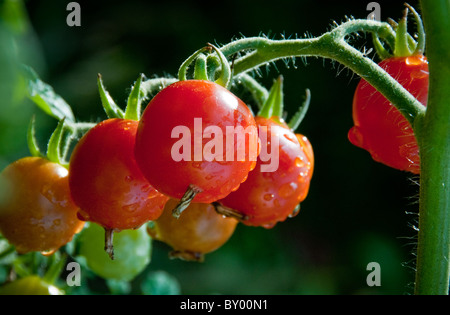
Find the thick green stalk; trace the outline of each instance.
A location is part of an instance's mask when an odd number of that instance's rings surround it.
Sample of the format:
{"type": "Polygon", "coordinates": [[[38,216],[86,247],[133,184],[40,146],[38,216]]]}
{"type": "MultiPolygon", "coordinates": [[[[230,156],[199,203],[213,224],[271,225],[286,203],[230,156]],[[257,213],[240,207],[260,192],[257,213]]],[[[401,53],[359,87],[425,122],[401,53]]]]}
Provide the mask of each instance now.
{"type": "Polygon", "coordinates": [[[450,264],[449,258],[450,246],[450,62],[450,0],[422,0],[421,4],[427,39],[426,43],[430,74],[429,95],[426,114],[423,120],[418,121],[419,133],[418,131],[421,161],[420,198],[419,215],[419,228],[415,290],[415,294],[448,294],[449,288],[450,264]]]}

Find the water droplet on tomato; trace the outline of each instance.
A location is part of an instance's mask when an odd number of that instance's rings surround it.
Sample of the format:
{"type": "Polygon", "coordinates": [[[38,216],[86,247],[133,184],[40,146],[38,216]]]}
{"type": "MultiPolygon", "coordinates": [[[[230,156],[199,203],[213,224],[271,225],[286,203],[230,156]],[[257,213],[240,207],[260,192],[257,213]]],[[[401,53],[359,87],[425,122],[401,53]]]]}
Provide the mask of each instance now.
{"type": "Polygon", "coordinates": [[[299,156],[295,158],[294,163],[296,167],[305,167],[305,164],[303,160],[304,160],[303,156],[299,156]]]}
{"type": "Polygon", "coordinates": [[[123,210],[127,212],[135,212],[139,207],[139,203],[135,203],[127,205],[126,205],[122,207],[123,210]]]}
{"type": "Polygon", "coordinates": [[[273,199],[274,197],[274,195],[269,193],[267,195],[266,193],[263,197],[264,200],[269,201],[273,199]]]}
{"type": "Polygon", "coordinates": [[[292,213],[287,216],[290,218],[292,218],[298,215],[300,211],[300,204],[298,204],[292,212],[292,213]]]}
{"type": "Polygon", "coordinates": [[[283,198],[287,198],[291,196],[295,191],[297,188],[297,184],[293,182],[289,183],[287,183],[282,185],[279,189],[278,192],[279,196],[283,198]]]}
{"type": "Polygon", "coordinates": [[[348,138],[350,142],[354,145],[362,148],[363,146],[363,136],[359,128],[355,126],[353,127],[352,127],[348,133],[348,138]]]}
{"type": "Polygon", "coordinates": [[[129,182],[133,181],[133,177],[129,175],[125,176],[125,181],[129,183],[129,182]]]}
{"type": "Polygon", "coordinates": [[[423,59],[421,57],[417,56],[410,56],[405,59],[405,63],[408,65],[421,65],[419,64],[423,63],[423,59]]]}
{"type": "Polygon", "coordinates": [[[267,229],[270,229],[274,227],[276,224],[276,222],[271,222],[269,223],[264,224],[261,226],[267,229]]]}

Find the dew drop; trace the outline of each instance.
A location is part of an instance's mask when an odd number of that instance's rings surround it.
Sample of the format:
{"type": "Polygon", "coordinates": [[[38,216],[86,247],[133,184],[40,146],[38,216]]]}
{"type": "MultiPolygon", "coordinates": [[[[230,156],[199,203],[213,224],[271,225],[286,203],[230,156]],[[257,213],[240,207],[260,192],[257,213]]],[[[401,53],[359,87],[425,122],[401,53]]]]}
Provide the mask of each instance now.
{"type": "Polygon", "coordinates": [[[287,216],[290,218],[292,218],[298,215],[300,211],[300,204],[298,204],[292,212],[292,213],[287,216]]]}
{"type": "Polygon", "coordinates": [[[129,182],[133,181],[133,177],[129,175],[125,176],[125,181],[129,183],[129,182]]]}
{"type": "Polygon", "coordinates": [[[267,229],[270,229],[274,227],[276,224],[276,222],[271,222],[269,223],[264,224],[261,226],[267,229]]]}
{"type": "Polygon", "coordinates": [[[299,156],[295,158],[294,162],[297,167],[305,167],[305,164],[303,160],[304,160],[303,156],[299,156]]]}
{"type": "Polygon", "coordinates": [[[139,203],[134,203],[132,204],[126,205],[122,207],[123,210],[127,212],[135,212],[139,207],[139,203]]]}
{"type": "Polygon", "coordinates": [[[358,147],[363,147],[363,136],[359,128],[355,126],[351,128],[348,134],[348,138],[350,142],[354,145],[358,147]]]}
{"type": "Polygon", "coordinates": [[[287,183],[282,185],[279,189],[278,194],[279,192],[280,197],[285,198],[287,198],[291,196],[295,191],[298,185],[293,182],[290,183],[287,183]]]}
{"type": "Polygon", "coordinates": [[[264,200],[269,201],[273,199],[274,197],[274,195],[269,193],[268,193],[264,195],[263,198],[264,200]]]}

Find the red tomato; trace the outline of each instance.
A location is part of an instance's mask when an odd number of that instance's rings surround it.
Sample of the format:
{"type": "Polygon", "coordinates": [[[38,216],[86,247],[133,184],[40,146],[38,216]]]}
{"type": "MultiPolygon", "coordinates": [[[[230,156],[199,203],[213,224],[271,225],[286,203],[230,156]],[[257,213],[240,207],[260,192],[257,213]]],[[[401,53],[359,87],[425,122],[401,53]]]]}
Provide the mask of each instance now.
{"type": "Polygon", "coordinates": [[[284,122],[278,123],[271,119],[257,117],[256,121],[259,127],[266,126],[266,130],[260,128],[260,139],[268,139],[268,141],[261,141],[262,148],[255,169],[249,173],[247,180],[237,190],[218,202],[224,206],[230,208],[247,217],[241,223],[254,226],[263,226],[267,228],[273,227],[277,222],[284,221],[288,216],[293,215],[297,205],[306,198],[308,192],[313,169],[314,160],[311,144],[305,136],[294,134],[284,122]],[[275,136],[278,140],[279,162],[278,168],[273,172],[263,172],[260,167],[268,162],[262,162],[263,152],[267,152],[267,146],[271,146],[269,141],[274,141],[275,136]],[[261,135],[261,132],[266,132],[267,136],[261,135]]]}
{"type": "Polygon", "coordinates": [[[238,221],[233,218],[227,218],[217,213],[214,207],[210,204],[191,203],[183,215],[178,218],[173,217],[171,210],[177,205],[178,201],[171,199],[167,203],[163,214],[148,229],[149,234],[155,239],[163,242],[172,247],[171,257],[180,259],[202,261],[205,254],[212,252],[219,248],[228,241],[234,232],[237,225],[238,221]]]}
{"type": "MultiPolygon", "coordinates": [[[[351,143],[368,151],[374,160],[396,169],[412,172],[416,174],[420,174],[420,162],[418,145],[411,126],[404,116],[381,94],[366,81],[362,79],[357,86],[353,102],[353,118],[355,126],[350,129],[348,136],[351,143]]],[[[428,80],[429,76],[427,59],[422,55],[417,56],[388,58],[378,64],[383,68],[426,107],[428,97],[428,80]]]]}
{"type": "Polygon", "coordinates": [[[95,222],[107,229],[119,230],[137,228],[148,221],[153,220],[160,216],[165,203],[169,199],[156,191],[147,181],[137,166],[133,152],[138,122],[133,120],[117,119],[109,119],[100,123],[86,133],[80,140],[73,151],[70,162],[69,182],[73,199],[80,208],[80,217],[87,221],[95,222]]]}
{"type": "Polygon", "coordinates": [[[255,121],[251,112],[243,102],[228,90],[213,82],[198,80],[187,80],[177,82],[165,88],[152,99],[143,113],[137,133],[135,152],[136,159],[143,173],[149,181],[158,191],[175,199],[181,199],[191,184],[201,191],[195,197],[194,202],[209,203],[224,197],[245,180],[249,171],[256,163],[258,136],[255,121]],[[241,127],[248,132],[244,141],[237,141],[237,137],[227,137],[227,127],[236,129],[241,127]],[[231,141],[227,151],[227,139],[231,141]],[[245,154],[239,158],[238,152],[245,154]]]}
{"type": "Polygon", "coordinates": [[[78,208],[71,198],[69,189],[67,169],[60,165],[38,157],[27,157],[16,161],[5,168],[0,177],[0,224],[0,231],[7,240],[16,247],[17,252],[24,253],[35,251],[51,254],[70,241],[75,233],[79,232],[84,227],[84,222],[78,220],[77,215],[78,208]]]}

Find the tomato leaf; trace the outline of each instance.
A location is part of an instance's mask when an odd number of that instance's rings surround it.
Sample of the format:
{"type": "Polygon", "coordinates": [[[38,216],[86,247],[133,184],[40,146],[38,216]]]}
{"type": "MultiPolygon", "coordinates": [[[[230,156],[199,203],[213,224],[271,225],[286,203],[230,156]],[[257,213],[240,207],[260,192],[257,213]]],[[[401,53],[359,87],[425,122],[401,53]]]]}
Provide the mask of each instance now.
{"type": "Polygon", "coordinates": [[[27,96],[32,101],[47,114],[59,120],[64,118],[71,122],[76,121],[71,108],[63,98],[57,94],[55,92],[51,86],[41,80],[35,71],[30,67],[24,64],[22,68],[22,73],[27,83],[27,96]]]}

